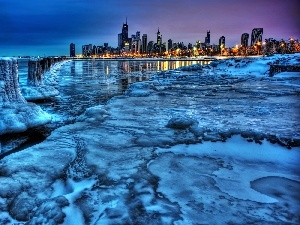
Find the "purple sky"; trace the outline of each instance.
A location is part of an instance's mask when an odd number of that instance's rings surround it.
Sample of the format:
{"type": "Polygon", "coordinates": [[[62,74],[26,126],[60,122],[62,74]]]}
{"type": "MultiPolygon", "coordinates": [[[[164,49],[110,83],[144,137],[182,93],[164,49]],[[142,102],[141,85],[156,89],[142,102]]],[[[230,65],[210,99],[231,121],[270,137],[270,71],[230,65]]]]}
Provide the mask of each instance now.
{"type": "Polygon", "coordinates": [[[226,46],[230,47],[240,43],[241,34],[246,32],[250,34],[253,28],[264,28],[263,39],[271,37],[278,39],[286,39],[293,37],[300,40],[300,0],[294,0],[184,0],[90,0],[0,0],[0,56],[27,55],[69,55],[69,44],[72,42],[76,44],[76,54],[80,53],[82,44],[102,45],[107,41],[111,47],[117,47],[117,35],[121,32],[122,24],[128,16],[129,35],[139,31],[148,35],[148,40],[156,41],[155,33],[159,27],[164,42],[171,38],[174,42],[195,43],[198,39],[203,43],[207,30],[211,30],[211,43],[218,44],[219,36],[226,36],[226,46]]]}

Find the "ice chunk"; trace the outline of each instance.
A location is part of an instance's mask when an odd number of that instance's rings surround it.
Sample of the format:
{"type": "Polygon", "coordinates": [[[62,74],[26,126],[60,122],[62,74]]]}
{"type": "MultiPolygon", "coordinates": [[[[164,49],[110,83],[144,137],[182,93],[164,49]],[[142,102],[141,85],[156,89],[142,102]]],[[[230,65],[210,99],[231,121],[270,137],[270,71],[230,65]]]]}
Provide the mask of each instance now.
{"type": "Polygon", "coordinates": [[[166,126],[170,128],[177,129],[185,129],[198,124],[198,121],[194,119],[187,117],[172,117],[168,122],[166,126]]]}

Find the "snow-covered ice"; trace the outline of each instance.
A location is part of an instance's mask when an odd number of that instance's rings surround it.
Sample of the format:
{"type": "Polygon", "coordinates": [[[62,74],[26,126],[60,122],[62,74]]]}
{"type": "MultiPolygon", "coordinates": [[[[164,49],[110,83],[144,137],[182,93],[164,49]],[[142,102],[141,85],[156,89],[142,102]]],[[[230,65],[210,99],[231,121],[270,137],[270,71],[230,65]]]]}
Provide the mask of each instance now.
{"type": "MultiPolygon", "coordinates": [[[[40,107],[35,104],[27,102],[22,95],[20,89],[18,78],[18,61],[14,58],[0,58],[0,110],[0,135],[8,133],[13,133],[22,132],[30,128],[38,126],[43,125],[51,121],[51,116],[47,113],[43,111],[40,107]]],[[[0,153],[1,151],[1,145],[0,147],[0,153]]]]}
{"type": "Polygon", "coordinates": [[[0,162],[0,224],[21,223],[35,224],[39,221],[51,224],[102,224],[299,224],[300,201],[298,193],[300,188],[300,133],[299,102],[300,78],[298,73],[288,74],[279,74],[269,79],[267,73],[268,63],[283,57],[289,57],[297,63],[300,56],[296,54],[287,56],[276,55],[268,58],[243,58],[238,62],[233,59],[225,60],[197,71],[186,71],[178,70],[167,73],[159,73],[148,81],[133,84],[120,96],[113,97],[106,104],[90,107],[71,124],[58,128],[42,143],[4,157],[0,162]],[[226,66],[229,62],[234,65],[226,66]]]}

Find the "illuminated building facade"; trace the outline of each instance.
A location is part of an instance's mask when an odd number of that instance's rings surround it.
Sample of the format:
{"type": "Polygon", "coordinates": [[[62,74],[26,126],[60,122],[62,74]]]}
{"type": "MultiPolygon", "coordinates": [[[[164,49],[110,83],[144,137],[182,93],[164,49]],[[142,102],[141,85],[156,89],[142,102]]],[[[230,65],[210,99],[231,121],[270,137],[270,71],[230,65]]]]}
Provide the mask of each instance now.
{"type": "Polygon", "coordinates": [[[162,43],[162,36],[159,30],[159,29],[158,27],[157,38],[157,44],[159,47],[162,43]]]}
{"type": "Polygon", "coordinates": [[[128,37],[128,31],[127,16],[126,18],[126,22],[125,24],[123,23],[121,36],[122,40],[121,44],[121,48],[124,48],[126,44],[127,43],[129,42],[128,37]]]}
{"type": "Polygon", "coordinates": [[[252,30],[251,39],[251,46],[253,46],[257,44],[257,43],[261,43],[262,42],[263,28],[255,28],[252,30]]]}
{"type": "Polygon", "coordinates": [[[75,45],[76,44],[72,43],[70,45],[70,57],[75,57],[76,56],[75,51],[75,45]]]}
{"type": "Polygon", "coordinates": [[[143,34],[142,37],[142,53],[145,54],[147,53],[147,34],[143,34]]]}
{"type": "Polygon", "coordinates": [[[225,37],[223,36],[222,35],[219,39],[219,46],[224,48],[225,46],[225,37]]]}
{"type": "Polygon", "coordinates": [[[168,42],[168,51],[170,51],[171,50],[173,46],[173,42],[172,39],[169,39],[168,42]]]}
{"type": "Polygon", "coordinates": [[[210,31],[211,30],[207,31],[207,36],[205,38],[205,43],[207,46],[210,45],[210,31]]]}
{"type": "Polygon", "coordinates": [[[247,33],[243,33],[241,37],[241,45],[244,47],[248,47],[249,34],[247,33]]]}

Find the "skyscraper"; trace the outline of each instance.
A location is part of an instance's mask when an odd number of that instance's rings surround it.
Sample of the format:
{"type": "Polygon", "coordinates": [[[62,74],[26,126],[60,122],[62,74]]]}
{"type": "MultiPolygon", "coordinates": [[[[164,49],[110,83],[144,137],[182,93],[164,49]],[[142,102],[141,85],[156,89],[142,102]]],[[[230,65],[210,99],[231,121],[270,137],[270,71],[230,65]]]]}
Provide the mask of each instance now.
{"type": "Polygon", "coordinates": [[[258,43],[260,42],[260,43],[262,42],[263,28],[255,28],[252,30],[251,39],[251,46],[253,46],[258,43]]]}
{"type": "Polygon", "coordinates": [[[136,34],[136,39],[140,39],[140,31],[137,31],[136,34]]]}
{"type": "Polygon", "coordinates": [[[169,39],[168,42],[168,51],[170,51],[171,50],[173,46],[173,42],[172,39],[169,39]]]}
{"type": "Polygon", "coordinates": [[[126,16],[126,21],[125,25],[123,22],[122,31],[122,46],[120,47],[124,48],[125,47],[125,43],[129,42],[128,41],[128,29],[127,18],[126,16]]]}
{"type": "Polygon", "coordinates": [[[244,47],[248,47],[249,34],[247,33],[243,33],[241,37],[241,45],[244,47]]]}
{"type": "Polygon", "coordinates": [[[219,51],[221,55],[222,53],[222,52],[225,47],[225,37],[223,36],[222,35],[219,39],[219,51]]]}
{"type": "Polygon", "coordinates": [[[75,57],[76,53],[75,55],[75,45],[76,44],[72,43],[70,45],[70,57],[75,57]]]}
{"type": "Polygon", "coordinates": [[[132,53],[140,53],[141,40],[140,39],[140,31],[138,31],[137,30],[136,35],[132,35],[131,40],[131,49],[132,53]]]}
{"type": "Polygon", "coordinates": [[[219,46],[224,48],[225,46],[225,37],[223,36],[222,35],[219,39],[219,46]]]}
{"type": "Polygon", "coordinates": [[[82,55],[85,56],[91,56],[93,48],[93,45],[91,44],[87,45],[83,45],[82,48],[82,55]]]}
{"type": "Polygon", "coordinates": [[[118,36],[118,46],[120,50],[122,47],[122,33],[119,33],[118,36]]]}
{"type": "Polygon", "coordinates": [[[157,44],[159,47],[162,43],[162,38],[161,34],[159,30],[159,29],[158,27],[157,38],[157,44]]]}
{"type": "Polygon", "coordinates": [[[142,39],[142,53],[145,54],[147,53],[147,34],[143,34],[142,39]]]}
{"type": "Polygon", "coordinates": [[[205,38],[205,43],[206,45],[210,45],[210,30],[207,31],[207,36],[205,38]]]}

